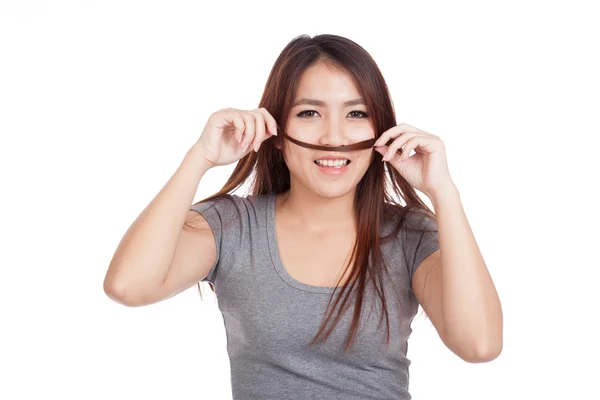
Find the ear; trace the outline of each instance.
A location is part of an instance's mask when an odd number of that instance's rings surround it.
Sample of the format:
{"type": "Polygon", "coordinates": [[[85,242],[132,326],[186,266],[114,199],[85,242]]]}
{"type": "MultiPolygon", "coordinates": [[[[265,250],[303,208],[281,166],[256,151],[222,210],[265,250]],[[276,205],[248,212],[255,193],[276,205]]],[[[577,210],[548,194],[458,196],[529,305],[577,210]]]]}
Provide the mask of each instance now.
{"type": "Polygon", "coordinates": [[[277,149],[281,151],[282,149],[282,139],[278,136],[274,138],[274,145],[277,149]]]}

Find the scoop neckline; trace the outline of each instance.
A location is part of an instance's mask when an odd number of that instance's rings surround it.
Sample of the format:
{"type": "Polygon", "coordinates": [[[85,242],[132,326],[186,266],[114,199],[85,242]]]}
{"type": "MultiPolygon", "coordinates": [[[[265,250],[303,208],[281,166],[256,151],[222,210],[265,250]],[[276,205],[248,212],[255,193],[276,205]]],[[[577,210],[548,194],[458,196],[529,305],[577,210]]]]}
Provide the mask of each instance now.
{"type": "Polygon", "coordinates": [[[276,234],[275,217],[277,193],[270,193],[268,200],[267,225],[267,231],[269,248],[273,265],[276,271],[283,280],[288,284],[296,288],[304,291],[317,293],[330,294],[336,289],[343,290],[343,286],[326,287],[324,286],[317,286],[304,283],[297,280],[290,275],[284,267],[281,259],[276,234]]]}

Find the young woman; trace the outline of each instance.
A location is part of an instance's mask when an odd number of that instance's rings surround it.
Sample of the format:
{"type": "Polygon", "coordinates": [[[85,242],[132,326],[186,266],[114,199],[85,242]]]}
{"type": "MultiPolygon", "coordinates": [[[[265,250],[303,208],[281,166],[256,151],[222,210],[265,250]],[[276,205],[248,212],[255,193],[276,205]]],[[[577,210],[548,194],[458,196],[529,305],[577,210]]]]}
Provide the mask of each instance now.
{"type": "Polygon", "coordinates": [[[274,64],[258,109],[250,111],[225,108],[211,115],[200,137],[167,184],[130,227],[116,251],[103,284],[109,297],[128,306],[148,305],[173,296],[202,281],[211,284],[224,318],[234,399],[410,399],[407,348],[411,322],[421,304],[446,346],[467,362],[486,362],[498,356],[502,347],[502,313],[499,299],[462,207],[458,191],[449,174],[443,141],[437,136],[396,120],[387,86],[375,62],[361,46],[348,39],[332,35],[300,36],[289,43],[274,64]],[[236,168],[221,192],[189,207],[206,170],[238,161],[236,168]],[[244,197],[230,193],[249,182],[252,194],[244,197]],[[416,188],[431,200],[435,213],[417,196],[416,188]]]}

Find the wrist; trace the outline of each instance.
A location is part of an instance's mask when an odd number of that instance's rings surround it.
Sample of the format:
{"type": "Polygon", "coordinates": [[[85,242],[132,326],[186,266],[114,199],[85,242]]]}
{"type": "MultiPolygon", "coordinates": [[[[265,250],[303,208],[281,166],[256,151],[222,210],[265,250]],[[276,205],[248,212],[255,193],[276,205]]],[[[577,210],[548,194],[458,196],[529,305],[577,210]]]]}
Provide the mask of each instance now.
{"type": "Polygon", "coordinates": [[[194,160],[194,162],[199,164],[200,168],[205,172],[214,167],[214,164],[208,160],[203,149],[200,145],[196,144],[190,148],[186,154],[186,158],[190,158],[194,160]]]}
{"type": "Polygon", "coordinates": [[[447,183],[449,184],[437,188],[433,191],[428,192],[426,194],[434,205],[442,201],[449,199],[456,198],[460,198],[460,194],[457,187],[452,183],[447,183]]]}

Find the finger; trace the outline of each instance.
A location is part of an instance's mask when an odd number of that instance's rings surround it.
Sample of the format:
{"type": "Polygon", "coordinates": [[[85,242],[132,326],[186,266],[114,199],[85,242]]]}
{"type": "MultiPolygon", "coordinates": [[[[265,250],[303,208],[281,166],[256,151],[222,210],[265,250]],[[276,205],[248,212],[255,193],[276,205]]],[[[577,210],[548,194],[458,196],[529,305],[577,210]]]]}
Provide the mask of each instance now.
{"type": "Polygon", "coordinates": [[[408,133],[404,132],[402,135],[395,139],[384,156],[384,160],[388,161],[395,157],[397,153],[403,154],[407,150],[403,147],[416,133],[408,133]]]}
{"type": "Polygon", "coordinates": [[[389,147],[387,145],[383,145],[385,146],[376,147],[373,149],[384,157],[389,147]]]}
{"type": "Polygon", "coordinates": [[[408,141],[404,147],[404,154],[402,154],[401,159],[403,161],[407,160],[410,156],[411,151],[415,150],[416,153],[419,146],[428,146],[428,144],[424,142],[424,138],[421,136],[415,136],[408,141]]]}
{"type": "Polygon", "coordinates": [[[274,117],[263,107],[260,108],[256,110],[256,111],[262,114],[265,120],[265,122],[268,128],[268,132],[272,135],[277,135],[277,123],[274,117]]]}
{"type": "Polygon", "coordinates": [[[258,112],[252,112],[255,120],[255,136],[253,142],[253,151],[257,152],[266,134],[265,131],[265,123],[264,118],[262,114],[258,112]]]}
{"type": "Polygon", "coordinates": [[[410,152],[414,149],[415,153],[426,154],[432,153],[438,149],[438,144],[442,143],[439,138],[433,135],[429,134],[427,135],[417,135],[406,144],[405,148],[407,151],[404,159],[408,159],[410,156],[410,152]]]}
{"type": "Polygon", "coordinates": [[[235,129],[233,134],[239,144],[241,141],[243,132],[245,128],[245,124],[243,119],[240,114],[235,110],[231,109],[223,114],[223,119],[228,123],[234,125],[235,129]]]}
{"type": "Polygon", "coordinates": [[[403,128],[399,126],[394,126],[396,127],[391,128],[383,133],[378,139],[375,143],[376,148],[377,147],[387,144],[388,141],[399,136],[403,133],[403,128]]]}
{"type": "Polygon", "coordinates": [[[405,131],[411,131],[417,133],[428,135],[432,135],[431,134],[427,132],[413,126],[406,123],[400,123],[402,124],[398,124],[398,126],[403,126],[405,131]]]}
{"type": "Polygon", "coordinates": [[[394,128],[385,132],[379,137],[374,146],[378,147],[385,144],[388,144],[389,141],[404,135],[409,134],[416,134],[421,135],[422,133],[417,131],[402,129],[398,126],[394,128]]]}
{"type": "Polygon", "coordinates": [[[254,120],[253,115],[247,112],[243,112],[242,117],[244,120],[246,127],[241,145],[242,150],[245,151],[254,138],[255,131],[254,120]]]}

